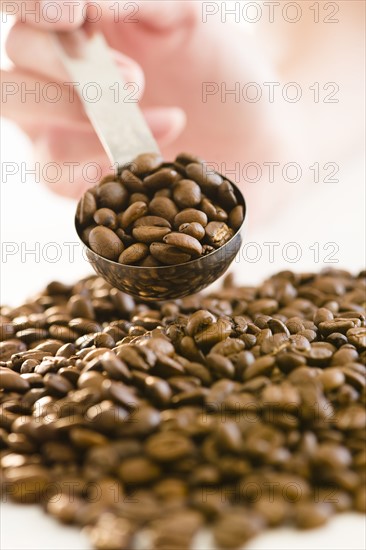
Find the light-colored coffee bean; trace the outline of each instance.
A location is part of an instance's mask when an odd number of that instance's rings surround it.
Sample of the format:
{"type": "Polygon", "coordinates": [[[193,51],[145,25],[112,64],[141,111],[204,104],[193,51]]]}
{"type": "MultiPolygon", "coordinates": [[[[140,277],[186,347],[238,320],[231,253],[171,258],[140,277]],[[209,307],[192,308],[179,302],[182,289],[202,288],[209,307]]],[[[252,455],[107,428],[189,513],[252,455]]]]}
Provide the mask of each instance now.
{"type": "Polygon", "coordinates": [[[209,222],[205,229],[206,238],[211,246],[218,248],[222,246],[232,238],[233,234],[233,230],[228,227],[226,223],[217,221],[212,221],[214,222],[209,222]]]}

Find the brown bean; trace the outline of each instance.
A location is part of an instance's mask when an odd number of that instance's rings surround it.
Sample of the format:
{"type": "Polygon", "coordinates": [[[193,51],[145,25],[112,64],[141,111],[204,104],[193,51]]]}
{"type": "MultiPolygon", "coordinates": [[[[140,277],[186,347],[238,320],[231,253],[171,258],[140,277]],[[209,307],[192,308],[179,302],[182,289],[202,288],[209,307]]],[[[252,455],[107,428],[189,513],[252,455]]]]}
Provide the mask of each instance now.
{"type": "Polygon", "coordinates": [[[226,223],[217,221],[212,221],[214,222],[209,222],[205,229],[205,232],[208,243],[216,248],[218,248],[222,246],[232,238],[233,234],[233,230],[228,227],[226,223]]]}
{"type": "Polygon", "coordinates": [[[202,225],[196,222],[191,222],[193,223],[186,223],[179,226],[179,232],[183,233],[192,237],[200,241],[204,238],[205,234],[205,230],[202,225]]]}
{"type": "Polygon", "coordinates": [[[162,217],[168,220],[171,225],[175,218],[178,213],[178,209],[174,202],[170,199],[166,197],[156,197],[149,203],[149,214],[160,217],[162,217]]]}
{"type": "Polygon", "coordinates": [[[198,184],[194,181],[187,179],[182,179],[174,186],[173,191],[173,198],[178,207],[182,209],[187,208],[191,208],[199,205],[201,198],[201,190],[198,184]]]}
{"type": "Polygon", "coordinates": [[[142,226],[147,226],[152,227],[150,226],[159,227],[165,227],[171,229],[171,225],[167,219],[157,216],[143,216],[134,222],[134,227],[136,228],[142,226]]]}
{"type": "Polygon", "coordinates": [[[164,265],[176,265],[190,261],[191,255],[185,252],[180,249],[170,245],[163,243],[156,242],[150,245],[150,251],[151,255],[164,265]]]}
{"type": "Polygon", "coordinates": [[[183,210],[176,215],[174,219],[174,227],[179,228],[182,224],[187,223],[198,223],[204,227],[206,226],[208,222],[207,215],[203,212],[201,210],[197,210],[192,208],[188,208],[183,210]]]}
{"type": "Polygon", "coordinates": [[[162,157],[156,153],[145,153],[138,155],[130,165],[130,171],[134,174],[139,176],[151,171],[158,169],[161,165],[163,161],[162,157]]]}
{"type": "Polygon", "coordinates": [[[92,250],[96,253],[110,260],[117,260],[120,255],[124,250],[124,246],[122,242],[112,230],[106,227],[102,226],[98,226],[91,230],[89,237],[89,245],[92,250]]]}
{"type": "Polygon", "coordinates": [[[125,229],[134,223],[138,219],[144,216],[148,212],[148,207],[145,203],[141,201],[137,201],[129,206],[124,212],[118,215],[118,220],[119,226],[123,229],[125,229]]]}
{"type": "Polygon", "coordinates": [[[116,215],[114,211],[108,208],[99,208],[94,214],[93,218],[96,224],[105,226],[111,229],[115,229],[117,226],[117,219],[116,215]]]}
{"type": "Polygon", "coordinates": [[[166,227],[150,226],[146,226],[144,225],[139,227],[135,227],[132,231],[133,237],[139,242],[150,244],[153,242],[157,242],[162,241],[165,236],[170,233],[170,229],[166,227]]]}
{"type": "Polygon", "coordinates": [[[128,193],[126,189],[122,183],[116,181],[112,181],[99,186],[97,192],[97,199],[99,208],[107,208],[111,209],[116,212],[120,211],[124,208],[127,203],[128,199],[128,193]]]}
{"type": "Polygon", "coordinates": [[[142,260],[148,255],[149,249],[147,245],[142,243],[135,243],[129,247],[124,250],[120,255],[118,259],[118,262],[125,265],[132,265],[136,264],[142,260]]]}
{"type": "Polygon", "coordinates": [[[178,173],[174,170],[170,168],[162,168],[154,173],[144,178],[144,186],[149,190],[155,191],[164,188],[169,187],[179,178],[178,173]]]}
{"type": "Polygon", "coordinates": [[[195,238],[188,235],[177,232],[170,232],[163,237],[163,241],[167,244],[175,247],[185,252],[191,256],[200,256],[202,252],[202,246],[200,242],[195,238]]]}
{"type": "Polygon", "coordinates": [[[86,192],[80,200],[77,208],[76,217],[78,222],[81,226],[85,226],[92,222],[93,216],[97,208],[96,201],[94,197],[90,192],[86,192]]]}

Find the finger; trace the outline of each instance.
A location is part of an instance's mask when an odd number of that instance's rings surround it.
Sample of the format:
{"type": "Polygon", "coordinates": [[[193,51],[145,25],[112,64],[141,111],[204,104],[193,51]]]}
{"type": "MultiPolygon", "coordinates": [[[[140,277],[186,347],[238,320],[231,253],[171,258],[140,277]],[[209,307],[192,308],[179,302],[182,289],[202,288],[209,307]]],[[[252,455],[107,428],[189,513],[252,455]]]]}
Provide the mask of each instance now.
{"type": "Polygon", "coordinates": [[[61,126],[85,126],[88,122],[79,99],[71,86],[68,87],[56,82],[51,82],[38,75],[18,69],[0,72],[2,84],[1,92],[2,110],[1,115],[18,123],[33,124],[40,126],[46,126],[52,123],[61,126]]]}
{"type": "Polygon", "coordinates": [[[86,0],[0,0],[0,8],[3,13],[3,21],[9,17],[14,16],[20,21],[27,24],[34,25],[40,28],[55,31],[68,31],[80,27],[84,22],[87,13],[86,0]]]}
{"type": "MultiPolygon", "coordinates": [[[[60,82],[69,82],[70,78],[59,57],[50,34],[39,29],[32,27],[21,22],[17,22],[10,31],[6,43],[6,49],[9,59],[19,68],[42,75],[46,78],[60,82]],[[22,46],[27,43],[27,47],[22,46]]],[[[120,70],[123,78],[127,82],[133,82],[137,84],[140,96],[142,95],[144,86],[144,76],[141,67],[134,61],[130,58],[114,50],[110,50],[112,55],[120,70]]],[[[94,79],[97,80],[98,74],[94,79]]]]}

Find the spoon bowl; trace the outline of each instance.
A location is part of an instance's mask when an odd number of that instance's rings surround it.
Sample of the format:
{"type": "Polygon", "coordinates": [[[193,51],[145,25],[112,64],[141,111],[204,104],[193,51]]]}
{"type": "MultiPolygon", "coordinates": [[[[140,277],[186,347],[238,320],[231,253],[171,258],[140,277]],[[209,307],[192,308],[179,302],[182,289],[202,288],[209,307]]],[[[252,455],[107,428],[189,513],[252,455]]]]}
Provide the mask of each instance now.
{"type": "MultiPolygon", "coordinates": [[[[246,207],[245,200],[240,189],[231,181],[238,203],[243,206],[244,214],[243,223],[230,240],[221,247],[206,255],[182,264],[165,266],[151,267],[127,265],[106,259],[93,251],[83,243],[86,248],[86,256],[95,271],[114,287],[126,293],[145,301],[164,301],[179,298],[199,292],[214,282],[225,273],[236,256],[242,244],[242,231],[245,221],[246,207]]],[[[82,231],[75,217],[75,226],[80,240],[82,231]]]]}

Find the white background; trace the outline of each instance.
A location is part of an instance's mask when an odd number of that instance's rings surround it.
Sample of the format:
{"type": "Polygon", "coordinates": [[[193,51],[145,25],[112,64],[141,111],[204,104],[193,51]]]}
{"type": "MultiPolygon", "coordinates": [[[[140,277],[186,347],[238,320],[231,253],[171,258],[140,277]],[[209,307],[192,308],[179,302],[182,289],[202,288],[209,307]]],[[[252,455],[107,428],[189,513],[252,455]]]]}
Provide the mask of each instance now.
{"type": "MultiPolygon", "coordinates": [[[[337,121],[337,112],[340,120],[345,116],[351,117],[359,129],[363,124],[363,90],[356,89],[355,98],[349,97],[345,105],[335,108],[326,129],[316,129],[316,114],[300,107],[294,109],[288,129],[294,133],[294,139],[300,139],[306,154],[302,160],[309,165],[317,159],[337,162],[340,166],[339,183],[317,183],[310,181],[293,188],[291,200],[284,197],[272,212],[269,204],[268,215],[259,225],[255,223],[255,212],[248,212],[248,222],[244,242],[256,244],[246,250],[233,267],[237,275],[237,281],[244,284],[253,284],[279,269],[316,270],[330,266],[346,268],[355,272],[364,266],[365,236],[363,139],[353,142],[354,135],[343,136],[337,121]],[[285,248],[289,242],[295,242],[301,251],[301,258],[295,263],[288,262],[287,252],[292,259],[295,249],[285,248]],[[324,262],[325,255],[333,248],[324,249],[328,243],[335,243],[338,249],[334,256],[338,263],[324,262]],[[272,263],[269,256],[269,248],[263,243],[278,243],[272,263]],[[320,257],[318,264],[315,260],[313,244],[318,242],[320,257]],[[257,261],[251,261],[261,249],[262,257],[257,261]],[[338,130],[340,138],[339,145],[333,134],[338,130]],[[309,122],[310,116],[314,116],[313,127],[309,122]],[[331,150],[327,146],[330,140],[332,144],[331,150]],[[298,127],[303,129],[299,137],[298,127]]],[[[1,303],[17,305],[53,279],[71,282],[92,271],[83,259],[73,225],[75,205],[73,201],[54,195],[30,174],[23,183],[19,173],[1,183],[1,228],[2,250],[1,277],[1,303]],[[76,256],[70,259],[70,246],[63,243],[76,243],[76,256]],[[53,261],[55,254],[62,255],[57,261],[53,261]],[[37,254],[28,253],[33,249],[37,254]]],[[[61,527],[36,507],[21,507],[8,503],[1,506],[1,546],[2,550],[89,549],[88,541],[74,528],[61,527]]],[[[332,520],[327,527],[302,534],[285,529],[269,532],[252,542],[248,547],[254,550],[299,549],[357,550],[364,547],[365,527],[362,515],[346,514],[332,520]]],[[[1,119],[2,162],[25,163],[30,167],[32,160],[31,145],[26,137],[10,122],[1,119]]],[[[266,183],[261,190],[261,200],[268,201],[266,183]]],[[[208,546],[204,538],[199,545],[203,548],[208,546]]]]}

